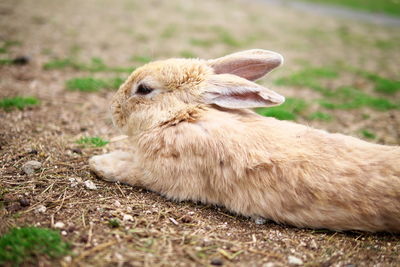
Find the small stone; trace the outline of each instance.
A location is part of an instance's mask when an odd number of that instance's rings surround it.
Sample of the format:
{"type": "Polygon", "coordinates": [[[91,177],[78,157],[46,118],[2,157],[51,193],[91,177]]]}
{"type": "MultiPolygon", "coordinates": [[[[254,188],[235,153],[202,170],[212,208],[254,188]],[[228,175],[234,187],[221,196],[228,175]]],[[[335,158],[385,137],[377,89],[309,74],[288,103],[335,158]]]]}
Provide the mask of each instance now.
{"type": "Polygon", "coordinates": [[[302,265],[303,263],[303,262],[300,258],[293,256],[289,255],[291,256],[288,256],[288,262],[289,264],[298,265],[302,265]]]}
{"type": "Polygon", "coordinates": [[[40,162],[33,160],[31,161],[29,161],[24,164],[23,163],[22,170],[26,173],[24,174],[30,175],[34,174],[35,170],[37,170],[41,168],[42,164],[40,162]]]}
{"type": "Polygon", "coordinates": [[[63,260],[68,263],[71,263],[72,261],[72,257],[68,255],[69,256],[64,257],[63,260]]]}
{"type": "Polygon", "coordinates": [[[117,200],[114,202],[114,205],[117,207],[121,207],[122,206],[120,202],[117,200]]]}
{"type": "Polygon", "coordinates": [[[26,198],[23,198],[19,199],[19,202],[22,207],[26,207],[30,205],[30,201],[26,198]]]}
{"type": "Polygon", "coordinates": [[[192,222],[192,218],[190,216],[186,215],[182,217],[181,220],[183,223],[188,223],[192,222]]]}
{"type": "Polygon", "coordinates": [[[37,155],[38,153],[39,152],[35,149],[32,149],[27,152],[29,154],[37,155]]]}
{"type": "Polygon", "coordinates": [[[254,219],[255,224],[260,225],[262,225],[266,223],[268,221],[264,218],[262,217],[258,217],[254,219]]]}
{"type": "Polygon", "coordinates": [[[56,222],[54,225],[55,228],[61,229],[65,227],[65,224],[63,222],[59,221],[60,222],[56,222]]]}
{"type": "Polygon", "coordinates": [[[133,217],[131,215],[125,214],[124,213],[123,220],[124,221],[133,221],[133,217]]]}
{"type": "Polygon", "coordinates": [[[64,230],[65,231],[61,231],[61,235],[66,236],[67,234],[68,233],[64,230]]]}
{"type": "Polygon", "coordinates": [[[311,240],[310,244],[310,248],[313,249],[317,249],[318,247],[318,246],[315,240],[311,240]]]}
{"type": "Polygon", "coordinates": [[[25,65],[29,63],[30,59],[28,56],[19,56],[15,58],[14,58],[12,62],[13,64],[18,65],[25,65]]]}
{"type": "Polygon", "coordinates": [[[87,188],[91,190],[96,190],[97,188],[95,184],[90,180],[85,181],[84,183],[86,187],[87,188]]]}
{"type": "Polygon", "coordinates": [[[173,218],[171,216],[169,219],[173,224],[178,225],[180,224],[173,218]]]}
{"type": "Polygon", "coordinates": [[[78,148],[73,148],[70,150],[74,153],[78,154],[82,154],[82,150],[78,148]]]}
{"type": "Polygon", "coordinates": [[[35,211],[38,213],[45,213],[47,209],[44,205],[40,205],[38,206],[37,206],[35,211]]]}
{"type": "Polygon", "coordinates": [[[223,261],[221,259],[217,258],[213,259],[212,259],[210,263],[212,265],[217,266],[221,266],[223,265],[223,261]]]}

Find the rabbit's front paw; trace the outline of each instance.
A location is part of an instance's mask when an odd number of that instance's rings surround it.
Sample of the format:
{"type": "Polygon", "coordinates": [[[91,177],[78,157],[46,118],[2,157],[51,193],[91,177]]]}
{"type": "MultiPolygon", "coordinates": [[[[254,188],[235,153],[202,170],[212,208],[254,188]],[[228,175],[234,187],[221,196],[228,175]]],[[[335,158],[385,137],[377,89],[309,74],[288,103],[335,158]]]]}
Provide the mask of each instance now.
{"type": "Polygon", "coordinates": [[[120,181],[121,182],[125,182],[125,180],[128,176],[129,170],[129,166],[133,164],[132,162],[133,158],[132,154],[127,152],[120,151],[116,151],[106,154],[102,155],[94,156],[89,160],[89,165],[91,170],[97,175],[101,178],[107,181],[114,182],[120,181]]]}

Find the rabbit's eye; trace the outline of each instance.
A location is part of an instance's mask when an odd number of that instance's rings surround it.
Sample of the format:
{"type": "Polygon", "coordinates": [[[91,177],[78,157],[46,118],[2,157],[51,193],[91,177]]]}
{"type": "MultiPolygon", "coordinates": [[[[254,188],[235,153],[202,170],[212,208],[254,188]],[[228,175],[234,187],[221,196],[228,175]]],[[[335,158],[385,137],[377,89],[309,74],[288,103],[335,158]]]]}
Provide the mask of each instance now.
{"type": "Polygon", "coordinates": [[[152,92],[153,90],[152,88],[143,84],[140,84],[137,89],[136,93],[140,95],[146,95],[152,92]]]}

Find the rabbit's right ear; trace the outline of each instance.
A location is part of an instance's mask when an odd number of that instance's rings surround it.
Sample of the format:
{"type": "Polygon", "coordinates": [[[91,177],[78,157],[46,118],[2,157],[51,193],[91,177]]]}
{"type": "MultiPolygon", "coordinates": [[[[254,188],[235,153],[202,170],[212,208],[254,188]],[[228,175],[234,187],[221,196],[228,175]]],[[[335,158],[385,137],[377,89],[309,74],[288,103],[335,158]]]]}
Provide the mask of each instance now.
{"type": "Polygon", "coordinates": [[[285,101],[284,97],[273,91],[255,83],[232,74],[221,74],[217,75],[212,75],[207,82],[207,84],[204,89],[202,101],[207,104],[214,104],[224,108],[235,109],[266,107],[279,105],[285,101]]]}
{"type": "Polygon", "coordinates": [[[272,70],[282,64],[284,58],[279,54],[271,51],[259,49],[251,49],[253,50],[248,50],[231,54],[220,58],[209,60],[207,62],[209,66],[211,66],[216,74],[233,74],[246,79],[253,81],[259,79],[272,70]]]}

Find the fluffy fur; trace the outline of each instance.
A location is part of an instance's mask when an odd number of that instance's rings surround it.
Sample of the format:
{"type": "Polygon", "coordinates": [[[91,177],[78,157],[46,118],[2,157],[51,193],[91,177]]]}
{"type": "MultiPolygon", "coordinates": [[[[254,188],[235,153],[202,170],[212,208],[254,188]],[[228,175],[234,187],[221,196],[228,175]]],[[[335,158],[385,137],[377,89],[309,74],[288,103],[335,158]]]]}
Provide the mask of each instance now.
{"type": "Polygon", "coordinates": [[[221,205],[234,212],[245,216],[262,217],[300,227],[325,228],[336,230],[355,230],[400,232],[400,148],[369,143],[355,138],[339,134],[332,134],[294,123],[260,116],[248,108],[277,105],[284,101],[283,97],[250,81],[259,78],[282,63],[282,57],[278,54],[264,50],[249,50],[213,60],[187,59],[172,59],[150,63],[136,70],[121,87],[114,97],[112,107],[114,124],[131,138],[131,152],[118,151],[91,158],[89,162],[92,170],[105,180],[121,182],[150,189],[175,200],[190,200],[221,205]],[[154,89],[149,95],[141,95],[136,92],[139,85],[144,83],[154,89]]]}

